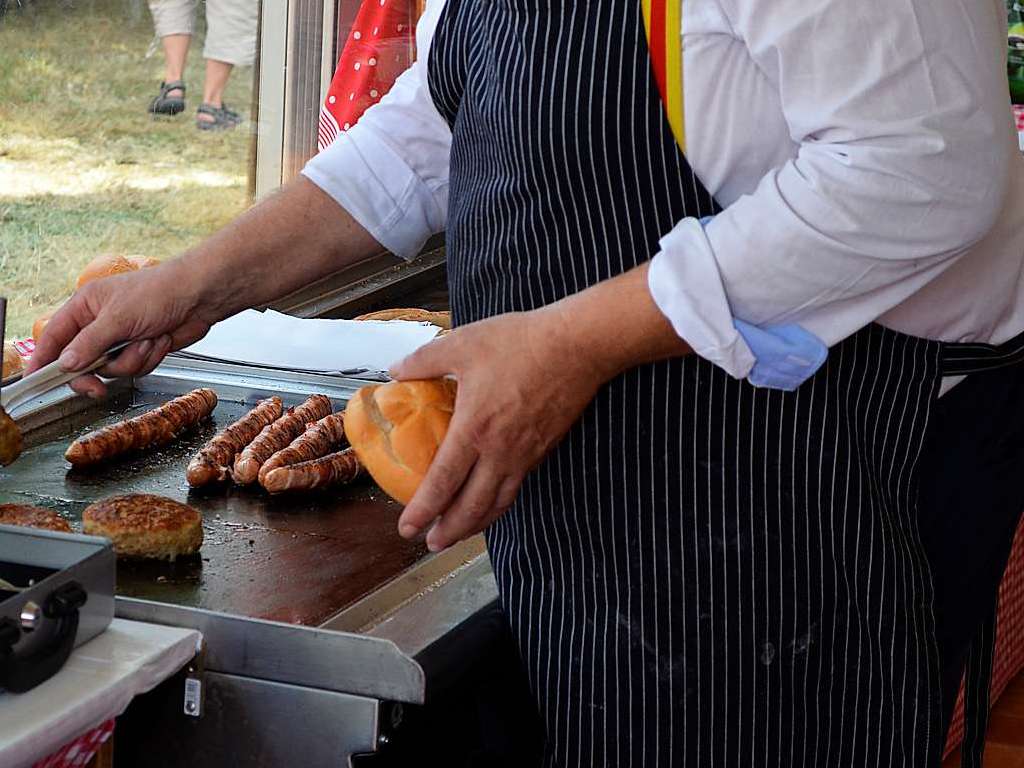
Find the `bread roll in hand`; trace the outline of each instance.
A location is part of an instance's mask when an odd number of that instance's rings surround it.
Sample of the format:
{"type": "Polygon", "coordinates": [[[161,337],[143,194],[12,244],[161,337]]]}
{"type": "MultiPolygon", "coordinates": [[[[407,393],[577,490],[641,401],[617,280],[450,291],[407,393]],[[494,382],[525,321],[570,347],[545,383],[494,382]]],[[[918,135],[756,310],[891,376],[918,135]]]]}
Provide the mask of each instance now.
{"type": "Polygon", "coordinates": [[[454,409],[457,385],[450,378],[416,381],[398,381],[361,388],[348,403],[345,413],[345,430],[352,447],[366,469],[381,488],[397,501],[407,505],[422,481],[446,434],[454,409]]]}

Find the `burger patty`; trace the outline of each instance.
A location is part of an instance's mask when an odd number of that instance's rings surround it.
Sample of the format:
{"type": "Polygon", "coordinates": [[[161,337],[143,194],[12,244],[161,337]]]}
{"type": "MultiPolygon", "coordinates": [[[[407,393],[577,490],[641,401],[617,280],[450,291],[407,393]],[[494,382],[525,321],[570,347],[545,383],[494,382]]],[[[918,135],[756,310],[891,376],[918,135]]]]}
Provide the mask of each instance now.
{"type": "Polygon", "coordinates": [[[109,498],[92,504],[83,513],[83,533],[109,538],[113,543],[118,556],[172,560],[198,552],[203,542],[202,516],[198,511],[189,506],[167,498],[148,494],[131,494],[109,498]]]}
{"type": "Polygon", "coordinates": [[[0,525],[10,525],[42,529],[61,532],[71,532],[71,528],[68,522],[53,510],[26,505],[12,504],[0,504],[0,525]]]}

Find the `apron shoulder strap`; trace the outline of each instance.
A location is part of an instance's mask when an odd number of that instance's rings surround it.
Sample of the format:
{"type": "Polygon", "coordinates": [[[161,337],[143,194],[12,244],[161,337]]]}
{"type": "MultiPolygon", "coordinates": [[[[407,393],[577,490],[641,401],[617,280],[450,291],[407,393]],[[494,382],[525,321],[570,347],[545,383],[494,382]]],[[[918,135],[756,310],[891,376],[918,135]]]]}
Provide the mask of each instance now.
{"type": "Polygon", "coordinates": [[[683,80],[682,5],[685,0],[641,0],[644,22],[652,68],[666,116],[679,149],[684,155],[686,149],[683,80]]]}

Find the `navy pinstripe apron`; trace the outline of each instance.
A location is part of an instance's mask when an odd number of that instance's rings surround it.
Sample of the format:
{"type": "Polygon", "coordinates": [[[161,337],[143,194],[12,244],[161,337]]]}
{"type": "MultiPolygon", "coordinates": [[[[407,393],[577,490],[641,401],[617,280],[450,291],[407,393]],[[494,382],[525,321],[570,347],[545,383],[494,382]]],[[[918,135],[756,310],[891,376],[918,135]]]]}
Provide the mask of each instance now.
{"type": "MultiPolygon", "coordinates": [[[[943,368],[944,345],[870,326],[832,349],[826,366],[795,393],[758,390],[695,356],[635,368],[606,385],[547,461],[527,478],[516,506],[489,530],[488,542],[502,601],[546,727],[548,763],[569,766],[923,766],[936,764],[942,745],[941,673],[931,574],[918,520],[921,455],[943,368]]],[[[453,131],[447,240],[452,307],[456,324],[545,305],[638,265],[657,251],[659,239],[684,217],[715,214],[717,206],[676,147],[652,77],[639,1],[607,0],[571,4],[530,0],[449,0],[432,42],[428,76],[432,97],[453,131]]]]}

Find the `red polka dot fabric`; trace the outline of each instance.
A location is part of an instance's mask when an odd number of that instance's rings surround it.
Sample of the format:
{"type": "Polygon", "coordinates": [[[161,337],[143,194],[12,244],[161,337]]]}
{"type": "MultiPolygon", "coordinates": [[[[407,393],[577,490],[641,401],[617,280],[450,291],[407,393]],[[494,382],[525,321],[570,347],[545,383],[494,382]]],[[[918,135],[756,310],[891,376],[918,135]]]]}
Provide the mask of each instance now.
{"type": "Polygon", "coordinates": [[[350,30],[320,114],[318,138],[318,146],[321,151],[332,143],[337,136],[355,124],[368,107],[380,100],[390,89],[399,75],[412,64],[415,54],[415,33],[416,0],[364,0],[350,30]]]}
{"type": "Polygon", "coordinates": [[[109,739],[115,729],[115,721],[113,718],[79,737],[51,756],[34,764],[32,768],[76,768],[87,765],[99,750],[103,743],[109,739]]]}

